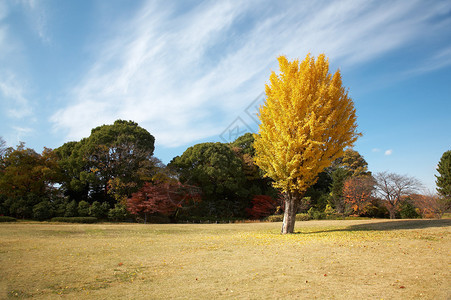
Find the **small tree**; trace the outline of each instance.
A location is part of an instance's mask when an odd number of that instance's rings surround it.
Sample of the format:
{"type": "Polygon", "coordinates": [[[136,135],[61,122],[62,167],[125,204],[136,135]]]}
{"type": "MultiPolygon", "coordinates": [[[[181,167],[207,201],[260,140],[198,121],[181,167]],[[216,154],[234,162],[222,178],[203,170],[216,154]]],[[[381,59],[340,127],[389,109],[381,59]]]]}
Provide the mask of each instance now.
{"type": "Polygon", "coordinates": [[[256,154],[255,159],[256,163],[264,172],[266,176],[274,180],[274,186],[284,194],[285,208],[282,234],[293,233],[298,202],[303,196],[308,188],[316,182],[318,174],[331,164],[334,160],[342,156],[344,148],[352,146],[358,137],[355,108],[352,100],[343,86],[339,70],[333,76],[329,72],[329,64],[324,54],[320,54],[317,59],[309,55],[300,63],[297,59],[290,63],[284,56],[278,58],[280,70],[279,76],[273,71],[270,77],[270,82],[265,88],[267,98],[265,104],[260,108],[259,115],[260,121],[259,134],[255,136],[254,146],[256,154]]]}
{"type": "Polygon", "coordinates": [[[367,208],[370,204],[370,202],[373,192],[375,183],[373,178],[369,176],[360,176],[356,177],[352,177],[345,181],[343,189],[343,195],[346,203],[352,207],[353,213],[357,214],[361,214],[365,213],[367,208]]]}
{"type": "Polygon", "coordinates": [[[137,192],[132,194],[132,195],[127,201],[127,209],[131,214],[142,215],[144,218],[145,223],[147,223],[147,219],[149,215],[157,213],[162,215],[169,216],[173,214],[186,203],[190,200],[199,201],[199,194],[192,186],[183,185],[178,182],[158,182],[152,183],[148,182],[137,192]]]}
{"type": "Polygon", "coordinates": [[[390,219],[396,219],[396,211],[398,210],[401,200],[403,196],[407,196],[413,193],[418,190],[421,186],[421,184],[416,178],[398,174],[385,172],[380,172],[375,175],[376,185],[376,192],[381,198],[385,200],[385,203],[390,215],[390,219]]]}
{"type": "Polygon", "coordinates": [[[107,202],[99,203],[101,202],[96,201],[94,202],[93,202],[89,210],[89,215],[98,219],[106,219],[108,214],[109,207],[107,202]]]}
{"type": "Polygon", "coordinates": [[[33,206],[33,218],[38,220],[41,221],[48,219],[50,219],[52,216],[52,209],[51,205],[49,201],[43,201],[33,206]]]}
{"type": "Polygon", "coordinates": [[[76,201],[74,200],[70,201],[72,202],[67,203],[65,212],[64,217],[74,217],[78,216],[78,206],[76,201]]]}
{"type": "Polygon", "coordinates": [[[127,210],[125,206],[121,204],[115,204],[114,208],[109,209],[108,214],[108,219],[113,220],[111,221],[117,222],[126,220],[129,215],[127,210]]]}
{"type": "Polygon", "coordinates": [[[77,208],[78,216],[82,217],[86,217],[90,215],[89,214],[90,207],[89,203],[83,200],[81,201],[80,201],[77,208]]]}

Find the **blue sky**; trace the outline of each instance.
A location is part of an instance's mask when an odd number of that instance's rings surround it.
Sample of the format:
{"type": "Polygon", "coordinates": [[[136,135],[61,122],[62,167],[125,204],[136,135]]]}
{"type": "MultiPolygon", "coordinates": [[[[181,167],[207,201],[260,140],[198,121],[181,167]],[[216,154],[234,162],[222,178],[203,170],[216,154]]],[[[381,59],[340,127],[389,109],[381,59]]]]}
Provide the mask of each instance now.
{"type": "Polygon", "coordinates": [[[238,133],[257,130],[254,114],[271,71],[277,71],[277,55],[303,59],[307,53],[324,53],[329,57],[332,71],[340,69],[346,86],[357,107],[359,129],[363,134],[354,147],[365,157],[372,172],[387,171],[418,177],[428,189],[435,189],[435,168],[442,154],[451,147],[451,1],[166,1],[118,1],[0,0],[0,134],[11,147],[20,141],[39,152],[45,147],[56,148],[65,142],[89,136],[91,128],[119,119],[134,120],[156,137],[156,156],[167,162],[198,142],[231,140],[238,133]]]}

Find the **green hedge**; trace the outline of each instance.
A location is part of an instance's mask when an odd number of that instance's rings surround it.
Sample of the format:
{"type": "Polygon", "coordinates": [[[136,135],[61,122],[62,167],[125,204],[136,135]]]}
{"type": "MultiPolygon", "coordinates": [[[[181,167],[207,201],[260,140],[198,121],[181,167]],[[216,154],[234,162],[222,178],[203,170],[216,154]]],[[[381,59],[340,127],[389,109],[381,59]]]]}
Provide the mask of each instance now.
{"type": "Polygon", "coordinates": [[[51,219],[51,222],[57,222],[76,223],[94,223],[98,222],[98,219],[94,217],[55,217],[51,219]]]}
{"type": "Polygon", "coordinates": [[[282,222],[283,220],[283,215],[271,215],[266,218],[266,221],[271,222],[282,222]]]}
{"type": "Polygon", "coordinates": [[[311,220],[311,217],[306,213],[298,213],[300,214],[296,214],[295,220],[298,221],[307,221],[311,220]]]}
{"type": "Polygon", "coordinates": [[[15,222],[17,221],[16,218],[11,217],[7,216],[0,216],[0,222],[15,222]]]}
{"type": "MultiPolygon", "coordinates": [[[[282,222],[283,220],[284,215],[271,215],[266,218],[266,221],[271,222],[282,222]]],[[[311,218],[308,214],[302,213],[298,213],[300,214],[296,214],[295,220],[298,221],[306,221],[311,220],[311,218]]]]}

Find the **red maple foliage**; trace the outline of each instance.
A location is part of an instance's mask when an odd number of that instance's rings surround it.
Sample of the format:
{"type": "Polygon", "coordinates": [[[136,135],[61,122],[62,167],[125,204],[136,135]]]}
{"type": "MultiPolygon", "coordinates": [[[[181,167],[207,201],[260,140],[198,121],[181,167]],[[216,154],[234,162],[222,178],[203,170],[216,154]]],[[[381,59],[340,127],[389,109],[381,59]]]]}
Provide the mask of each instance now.
{"type": "Polygon", "coordinates": [[[260,219],[270,215],[275,211],[277,206],[277,202],[271,197],[266,195],[255,195],[252,200],[252,207],[247,209],[247,212],[250,218],[255,219],[260,219]]]}
{"type": "Polygon", "coordinates": [[[131,213],[137,215],[143,215],[147,222],[147,216],[156,213],[167,216],[172,215],[177,209],[182,207],[185,204],[191,201],[196,202],[200,201],[200,193],[198,189],[192,186],[184,185],[179,182],[159,182],[159,181],[152,183],[147,181],[140,190],[132,195],[127,201],[127,210],[131,213]]]}

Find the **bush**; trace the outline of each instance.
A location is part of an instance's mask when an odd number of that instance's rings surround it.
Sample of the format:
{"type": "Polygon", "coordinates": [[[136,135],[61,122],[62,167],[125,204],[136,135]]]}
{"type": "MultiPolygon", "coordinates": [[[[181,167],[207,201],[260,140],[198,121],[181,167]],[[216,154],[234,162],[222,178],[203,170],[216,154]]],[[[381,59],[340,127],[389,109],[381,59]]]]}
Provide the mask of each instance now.
{"type": "Polygon", "coordinates": [[[372,218],[359,216],[353,215],[349,216],[348,216],[343,219],[348,220],[368,220],[372,218]]]}
{"type": "Polygon", "coordinates": [[[83,200],[81,201],[80,201],[77,208],[78,216],[82,217],[86,217],[89,216],[89,211],[90,207],[89,203],[83,200]]]}
{"type": "Polygon", "coordinates": [[[95,217],[99,219],[106,219],[108,215],[109,207],[108,203],[106,202],[101,203],[97,201],[96,201],[91,205],[90,210],[90,216],[95,217]]]}
{"type": "Polygon", "coordinates": [[[283,221],[283,217],[285,216],[282,215],[271,215],[266,218],[266,221],[271,222],[281,222],[283,221]]]}
{"type": "Polygon", "coordinates": [[[419,218],[420,216],[416,210],[414,205],[412,204],[408,201],[405,201],[401,204],[400,209],[400,217],[403,219],[408,219],[419,218]]]}
{"type": "Polygon", "coordinates": [[[11,217],[7,216],[0,216],[0,222],[15,222],[17,221],[16,218],[11,217]]]}
{"type": "Polygon", "coordinates": [[[76,217],[78,212],[78,206],[75,200],[72,201],[68,203],[67,204],[65,212],[64,217],[76,217]]]}
{"type": "Polygon", "coordinates": [[[311,219],[319,220],[326,219],[326,214],[323,212],[317,210],[312,207],[308,210],[308,214],[311,219]]]}
{"type": "Polygon", "coordinates": [[[326,215],[326,219],[329,220],[343,220],[345,219],[345,215],[341,213],[334,213],[326,215]]]}
{"type": "Polygon", "coordinates": [[[40,221],[46,220],[51,218],[52,216],[52,209],[51,205],[49,201],[43,201],[33,206],[33,218],[40,221]]]}
{"type": "Polygon", "coordinates": [[[93,217],[55,217],[51,219],[51,222],[57,222],[76,223],[95,223],[99,220],[97,218],[93,217]]]}
{"type": "Polygon", "coordinates": [[[308,214],[304,213],[298,213],[300,214],[296,214],[295,220],[298,221],[306,221],[311,220],[310,216],[308,214]]]}
{"type": "Polygon", "coordinates": [[[124,221],[129,217],[129,214],[124,205],[116,204],[114,208],[110,209],[108,213],[108,218],[113,221],[115,222],[124,221]]]}

